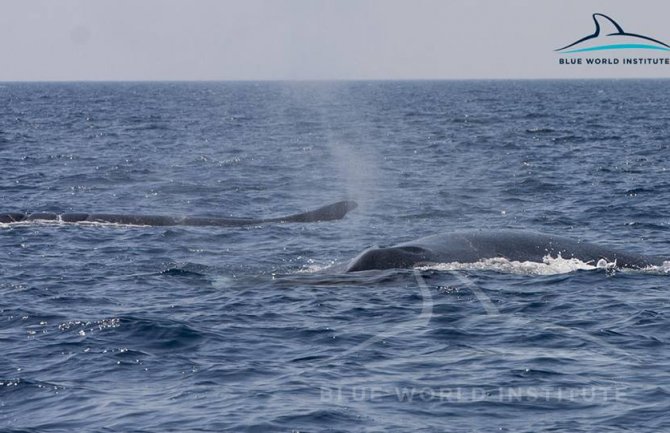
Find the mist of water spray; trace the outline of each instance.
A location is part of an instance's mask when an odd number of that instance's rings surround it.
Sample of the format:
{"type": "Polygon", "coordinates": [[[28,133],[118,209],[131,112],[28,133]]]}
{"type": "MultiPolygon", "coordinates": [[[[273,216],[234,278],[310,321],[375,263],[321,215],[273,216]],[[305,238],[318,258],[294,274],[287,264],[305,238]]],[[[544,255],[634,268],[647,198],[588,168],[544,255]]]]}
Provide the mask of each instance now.
{"type": "Polygon", "coordinates": [[[364,215],[366,209],[373,208],[379,193],[380,186],[384,184],[378,163],[381,159],[375,152],[370,133],[372,127],[366,120],[362,108],[353,101],[351,83],[333,82],[288,83],[292,100],[312,112],[318,131],[318,136],[324,142],[314,144],[327,152],[332,167],[340,184],[336,187],[343,189],[347,199],[352,199],[359,203],[358,215],[364,215]]]}

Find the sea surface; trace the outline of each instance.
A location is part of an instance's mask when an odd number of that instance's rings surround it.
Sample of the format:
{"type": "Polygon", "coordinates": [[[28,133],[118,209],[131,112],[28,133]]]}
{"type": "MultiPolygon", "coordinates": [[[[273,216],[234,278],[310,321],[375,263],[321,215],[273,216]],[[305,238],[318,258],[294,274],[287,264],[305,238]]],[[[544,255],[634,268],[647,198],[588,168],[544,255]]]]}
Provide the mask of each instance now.
{"type": "Polygon", "coordinates": [[[670,275],[667,269],[617,271],[550,257],[542,264],[494,260],[474,265],[442,264],[427,268],[344,274],[336,269],[368,246],[391,244],[441,232],[468,229],[518,228],[568,236],[645,254],[670,255],[670,80],[544,81],[137,83],[0,83],[0,212],[97,212],[168,215],[274,217],[311,209],[343,199],[356,200],[360,206],[340,221],[231,227],[146,227],[106,224],[20,223],[0,225],[0,432],[574,432],[670,432],[670,275]]]}

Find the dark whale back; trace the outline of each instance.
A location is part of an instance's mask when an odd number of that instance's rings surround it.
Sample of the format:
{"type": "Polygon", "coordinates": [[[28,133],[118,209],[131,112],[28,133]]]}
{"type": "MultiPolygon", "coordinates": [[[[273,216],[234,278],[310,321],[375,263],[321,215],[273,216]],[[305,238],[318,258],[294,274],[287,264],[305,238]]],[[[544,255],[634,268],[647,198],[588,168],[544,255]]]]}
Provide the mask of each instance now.
{"type": "Polygon", "coordinates": [[[350,211],[357,207],[357,203],[353,201],[340,201],[314,210],[282,217],[261,219],[245,218],[205,217],[180,217],[157,215],[139,215],[92,213],[10,213],[0,214],[0,223],[10,223],[32,221],[54,221],[71,223],[82,222],[88,222],[111,223],[129,225],[168,226],[233,226],[233,227],[271,223],[297,222],[302,223],[309,222],[328,221],[341,219],[350,211]]]}
{"type": "Polygon", "coordinates": [[[481,260],[500,257],[513,261],[528,261],[541,263],[546,256],[578,259],[586,263],[595,264],[601,259],[605,259],[608,263],[616,263],[617,267],[642,268],[654,265],[663,265],[664,259],[660,257],[632,254],[590,243],[559,236],[530,232],[511,230],[501,231],[466,231],[434,235],[386,248],[373,248],[365,251],[351,261],[347,269],[347,272],[377,269],[406,268],[432,263],[473,263],[481,260]]]}

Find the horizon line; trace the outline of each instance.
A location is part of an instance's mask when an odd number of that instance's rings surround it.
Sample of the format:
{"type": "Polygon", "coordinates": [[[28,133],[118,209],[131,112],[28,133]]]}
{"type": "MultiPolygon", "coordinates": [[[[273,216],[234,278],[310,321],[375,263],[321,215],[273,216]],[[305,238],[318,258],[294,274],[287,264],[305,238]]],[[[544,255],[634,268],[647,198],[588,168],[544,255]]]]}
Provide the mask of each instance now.
{"type": "Polygon", "coordinates": [[[587,80],[670,80],[670,77],[642,77],[626,77],[605,76],[601,77],[555,77],[519,78],[513,77],[449,78],[321,78],[291,79],[74,79],[4,80],[0,79],[0,85],[7,84],[32,83],[52,84],[63,83],[183,83],[277,83],[334,82],[399,82],[474,81],[564,81],[587,80]]]}

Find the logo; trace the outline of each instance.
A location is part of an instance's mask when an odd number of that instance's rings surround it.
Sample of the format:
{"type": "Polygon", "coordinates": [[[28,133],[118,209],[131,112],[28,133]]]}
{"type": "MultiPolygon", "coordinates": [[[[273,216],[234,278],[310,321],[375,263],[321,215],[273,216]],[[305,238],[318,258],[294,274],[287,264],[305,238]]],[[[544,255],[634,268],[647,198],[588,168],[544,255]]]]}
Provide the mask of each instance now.
{"type": "Polygon", "coordinates": [[[562,54],[567,54],[600,51],[621,50],[634,49],[663,51],[670,52],[670,45],[648,36],[635,33],[629,33],[623,30],[621,26],[611,18],[601,13],[595,13],[592,15],[595,25],[595,30],[593,34],[584,37],[570,44],[555,50],[562,54]]]}

